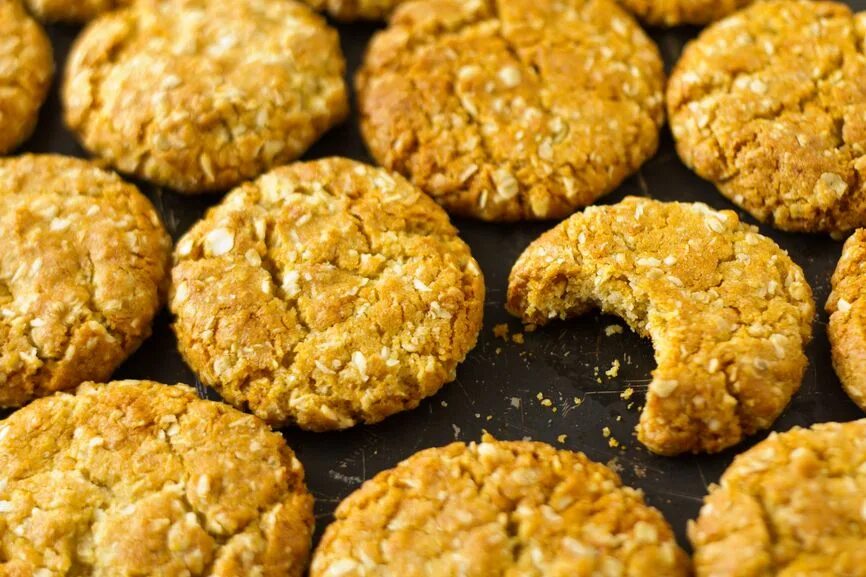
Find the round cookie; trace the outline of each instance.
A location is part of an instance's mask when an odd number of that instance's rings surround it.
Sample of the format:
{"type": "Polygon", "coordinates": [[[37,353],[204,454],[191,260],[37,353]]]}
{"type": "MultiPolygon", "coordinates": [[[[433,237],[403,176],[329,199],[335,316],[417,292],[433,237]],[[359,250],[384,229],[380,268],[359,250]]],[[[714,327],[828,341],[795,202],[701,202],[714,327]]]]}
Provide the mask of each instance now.
{"type": "Polygon", "coordinates": [[[66,156],[25,156],[0,160],[0,407],[19,406],[36,397],[77,386],[87,379],[105,380],[150,334],[152,319],[161,305],[168,282],[170,240],[150,202],[133,186],[87,162],[66,156]]]}
{"type": "Polygon", "coordinates": [[[671,77],[667,91],[668,115],[679,155],[698,175],[716,184],[721,193],[760,220],[783,230],[840,233],[866,224],[866,85],[866,59],[863,49],[866,21],[843,4],[828,2],[773,0],[753,5],[713,25],[687,46],[671,77]]]}
{"type": "Polygon", "coordinates": [[[103,13],[131,4],[133,0],[24,0],[31,12],[42,21],[53,22],[82,23],[90,20],[103,13]]]}
{"type": "Polygon", "coordinates": [[[810,429],[795,428],[785,433],[775,434],[737,457],[722,477],[720,486],[712,486],[697,521],[689,526],[689,536],[694,548],[694,564],[697,577],[864,577],[866,571],[866,419],[847,423],[828,423],[815,425],[810,429]]]}
{"type": "Polygon", "coordinates": [[[0,155],[10,152],[31,135],[37,123],[39,109],[47,95],[54,69],[52,48],[48,38],[36,22],[29,17],[17,0],[0,0],[0,128],[0,155]]]}
{"type": "Polygon", "coordinates": [[[834,367],[846,391],[853,401],[866,411],[866,300],[860,297],[866,293],[866,229],[858,229],[845,243],[842,254],[832,278],[832,290],[826,305],[826,311],[830,315],[827,331],[831,346],[834,367]]]}
{"type": "Polygon", "coordinates": [[[486,435],[481,443],[458,443],[417,453],[394,468],[379,474],[342,502],[314,554],[310,577],[328,577],[461,575],[467,577],[486,577],[492,575],[542,575],[549,577],[604,575],[675,577],[690,575],[688,558],[678,546],[668,524],[657,510],[645,504],[641,492],[622,485],[616,473],[582,455],[535,442],[500,442],[486,435]]]}
{"type": "Polygon", "coordinates": [[[649,25],[670,27],[682,25],[704,25],[724,17],[753,2],[755,0],[618,0],[621,4],[643,22],[649,25]]]}
{"type": "Polygon", "coordinates": [[[389,28],[374,36],[357,79],[362,134],[372,154],[380,164],[402,174],[454,214],[496,221],[563,217],[613,189],[656,151],[663,114],[663,67],[657,48],[630,16],[610,0],[565,0],[557,3],[528,0],[425,0],[402,4],[391,18],[389,28]]]}
{"type": "Polygon", "coordinates": [[[229,2],[202,0],[145,0],[132,7],[104,15],[90,24],[75,44],[70,56],[63,93],[66,121],[85,147],[124,172],[185,193],[224,190],[300,156],[323,133],[346,116],[348,108],[343,72],[345,66],[336,32],[308,8],[291,0],[240,0],[229,2]]]}
{"type": "Polygon", "coordinates": [[[474,345],[481,326],[484,298],[483,276],[467,245],[459,239],[444,210],[402,178],[350,160],[333,158],[281,167],[233,191],[181,239],[175,253],[170,307],[177,317],[174,326],[182,354],[204,383],[215,387],[228,402],[250,410],[273,425],[293,424],[316,431],[345,428],[360,422],[373,423],[399,411],[410,409],[455,377],[456,366],[474,345]]]}
{"type": "Polygon", "coordinates": [[[86,382],[75,395],[61,394],[37,401],[0,423],[0,565],[0,574],[11,576],[118,576],[160,575],[168,577],[257,575],[263,577],[301,577],[307,565],[313,526],[313,500],[304,483],[304,470],[281,436],[272,432],[259,420],[220,403],[202,400],[187,385],[168,386],[151,382],[121,381],[103,385],[86,382]]]}
{"type": "Polygon", "coordinates": [[[667,203],[630,197],[616,205],[587,208],[541,236],[528,247],[515,264],[510,275],[507,302],[508,310],[528,323],[544,324],[552,319],[574,317],[595,308],[622,318],[636,333],[652,339],[657,364],[637,430],[639,440],[654,452],[668,456],[685,452],[717,452],[735,444],[751,434],[772,424],[798,389],[808,361],[803,348],[810,340],[814,306],[810,289],[801,270],[771,239],[759,235],[756,228],[740,222],[733,211],[715,211],[700,203],[667,203]]]}
{"type": "Polygon", "coordinates": [[[368,20],[382,20],[389,16],[395,8],[407,0],[303,0],[317,11],[325,11],[334,18],[343,21],[368,20]]]}

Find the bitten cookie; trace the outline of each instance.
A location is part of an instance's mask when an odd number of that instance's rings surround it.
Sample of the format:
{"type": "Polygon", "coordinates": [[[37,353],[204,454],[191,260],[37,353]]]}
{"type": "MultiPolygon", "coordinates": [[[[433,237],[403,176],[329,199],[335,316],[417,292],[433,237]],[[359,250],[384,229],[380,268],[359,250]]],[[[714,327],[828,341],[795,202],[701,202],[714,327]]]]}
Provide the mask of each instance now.
{"type": "Polygon", "coordinates": [[[670,27],[681,25],[704,25],[729,15],[746,5],[750,4],[755,0],[619,0],[620,3],[642,21],[649,25],[670,27]]]}
{"type": "Polygon", "coordinates": [[[715,183],[721,193],[760,220],[783,230],[840,233],[866,224],[866,68],[863,49],[866,21],[842,3],[776,0],[756,4],[712,26],[687,46],[671,77],[667,92],[668,114],[680,158],[700,176],[715,183]]]}
{"type": "Polygon", "coordinates": [[[866,571],[866,422],[817,424],[810,429],[795,428],[786,433],[775,434],[737,457],[722,477],[720,486],[712,486],[697,521],[689,527],[689,535],[695,551],[694,562],[697,577],[864,577],[866,571]]]}
{"type": "Polygon", "coordinates": [[[26,156],[0,160],[0,407],[21,405],[36,397],[77,386],[88,379],[104,380],[150,335],[151,323],[167,288],[171,243],[153,206],[135,187],[85,161],[61,156],[26,156]]]}
{"type": "Polygon", "coordinates": [[[204,382],[216,388],[229,403],[249,409],[273,425],[295,424],[309,430],[342,429],[361,422],[373,423],[399,411],[410,409],[455,377],[456,368],[476,342],[482,319],[484,292],[483,276],[467,245],[459,239],[444,210],[402,178],[350,160],[333,158],[283,167],[237,189],[184,236],[176,248],[170,307],[176,316],[175,329],[182,354],[204,382]]]}
{"type": "Polygon", "coordinates": [[[29,17],[17,0],[0,0],[0,154],[8,153],[30,136],[37,123],[39,109],[47,95],[54,69],[52,48],[46,35],[36,22],[29,17]]]}
{"type": "Polygon", "coordinates": [[[312,498],[304,484],[304,470],[281,436],[272,432],[259,420],[220,403],[200,400],[192,388],[137,381],[122,381],[101,385],[86,382],[75,395],[61,394],[35,402],[0,423],[0,574],[8,576],[132,576],[301,577],[307,564],[313,525],[312,498]]]}
{"type": "Polygon", "coordinates": [[[860,229],[846,241],[842,254],[832,279],[832,291],[826,305],[826,311],[830,316],[827,330],[831,345],[834,367],[847,394],[866,412],[866,300],[860,297],[866,296],[866,229],[860,229]]]}
{"type": "Polygon", "coordinates": [[[317,11],[325,11],[334,18],[344,21],[365,20],[381,20],[386,18],[395,8],[407,0],[303,0],[317,11]]]}
{"type": "Polygon", "coordinates": [[[622,485],[616,473],[582,455],[534,442],[500,442],[486,435],[481,443],[458,443],[419,452],[394,468],[379,474],[342,502],[315,553],[310,577],[349,577],[399,575],[406,577],[446,576],[485,577],[493,575],[542,575],[546,577],[605,575],[673,577],[690,575],[688,558],[678,546],[668,524],[657,510],[645,504],[641,492],[622,485]]]}
{"type": "Polygon", "coordinates": [[[103,13],[132,4],[134,0],[24,0],[30,11],[42,21],[53,22],[81,23],[90,20],[103,13]]]}
{"type": "Polygon", "coordinates": [[[631,17],[610,0],[566,0],[558,3],[527,0],[431,0],[402,4],[391,18],[389,29],[374,36],[357,80],[362,133],[372,154],[380,164],[404,175],[454,214],[489,220],[541,219],[563,217],[613,189],[655,152],[663,116],[662,91],[664,75],[658,50],[631,17]]]}
{"type": "Polygon", "coordinates": [[[527,248],[513,267],[509,281],[507,304],[509,311],[526,322],[542,324],[554,319],[577,316],[595,308],[622,317],[636,333],[652,339],[657,364],[638,427],[638,439],[657,454],[671,455],[687,452],[716,452],[739,442],[745,436],[770,426],[798,389],[807,363],[804,347],[810,341],[814,304],[802,271],[773,241],[758,234],[757,229],[739,222],[734,211],[717,212],[702,204],[666,203],[630,197],[617,205],[587,208],[541,236],[527,248]]]}
{"type": "Polygon", "coordinates": [[[122,171],[189,194],[229,188],[301,155],[312,143],[347,114],[347,97],[343,78],[344,62],[336,32],[305,6],[290,0],[238,0],[230,2],[203,0],[145,0],[132,7],[107,14],[91,23],[76,43],[70,55],[63,95],[66,122],[87,148],[122,171]]]}

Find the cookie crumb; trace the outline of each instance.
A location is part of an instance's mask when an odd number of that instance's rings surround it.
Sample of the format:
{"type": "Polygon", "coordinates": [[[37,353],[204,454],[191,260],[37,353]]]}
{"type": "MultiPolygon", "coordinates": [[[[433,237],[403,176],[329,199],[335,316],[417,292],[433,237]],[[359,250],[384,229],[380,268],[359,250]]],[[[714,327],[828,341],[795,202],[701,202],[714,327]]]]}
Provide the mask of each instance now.
{"type": "Polygon", "coordinates": [[[621,365],[619,360],[615,359],[612,364],[610,368],[606,371],[605,370],[605,375],[610,378],[618,377],[620,367],[621,365]]]}
{"type": "Polygon", "coordinates": [[[565,434],[561,434],[557,437],[557,441],[561,444],[563,444],[565,443],[567,439],[567,435],[565,434]]]}
{"type": "Polygon", "coordinates": [[[507,323],[496,324],[493,328],[493,333],[495,338],[500,338],[507,342],[509,333],[509,327],[507,323]]]}
{"type": "Polygon", "coordinates": [[[623,326],[615,324],[612,324],[605,327],[604,331],[606,336],[610,337],[610,336],[623,333],[623,326]]]}
{"type": "Polygon", "coordinates": [[[627,387],[620,395],[621,399],[626,400],[626,401],[630,400],[634,393],[634,389],[631,387],[627,387]]]}
{"type": "Polygon", "coordinates": [[[524,339],[524,335],[521,333],[516,333],[511,336],[513,342],[517,344],[524,344],[525,340],[524,339]]]}

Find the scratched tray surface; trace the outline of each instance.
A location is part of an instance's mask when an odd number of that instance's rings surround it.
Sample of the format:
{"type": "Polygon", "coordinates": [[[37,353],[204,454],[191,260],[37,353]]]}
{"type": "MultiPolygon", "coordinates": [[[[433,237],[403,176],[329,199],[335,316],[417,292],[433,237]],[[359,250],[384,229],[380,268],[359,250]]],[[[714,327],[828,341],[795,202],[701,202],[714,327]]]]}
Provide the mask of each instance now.
{"type": "MultiPolygon", "coordinates": [[[[305,466],[310,489],[316,497],[317,539],[339,501],[365,480],[419,450],[458,440],[477,440],[484,429],[501,439],[530,438],[586,453],[590,458],[616,467],[626,483],[643,489],[649,502],[663,511],[684,547],[686,522],[695,517],[708,484],[715,482],[735,455],[766,435],[758,435],[739,446],[718,455],[664,458],[651,455],[632,435],[654,364],[651,344],[627,330],[607,337],[605,327],[618,323],[616,318],[592,314],[565,322],[555,322],[525,336],[525,343],[506,342],[492,334],[494,325],[508,323],[512,333],[521,331],[520,324],[503,310],[509,269],[527,244],[555,223],[491,224],[458,219],[455,223],[485,272],[487,291],[484,325],[478,344],[458,370],[457,379],[415,410],[392,417],[378,425],[319,435],[288,428],[282,432],[305,466]],[[616,359],[622,364],[617,377],[609,378],[604,374],[616,359]],[[629,401],[619,396],[628,386],[636,391],[629,401]],[[609,426],[610,438],[602,433],[609,426]]],[[[823,306],[829,291],[829,281],[842,246],[826,237],[786,234],[762,226],[760,231],[776,240],[805,270],[819,307],[814,340],[808,350],[810,363],[800,390],[773,429],[777,430],[831,420],[850,420],[863,416],[843,393],[831,365],[823,306]]],[[[679,161],[666,128],[659,151],[638,173],[601,201],[612,204],[627,195],[642,195],[664,200],[702,201],[718,208],[735,208],[709,185],[690,173],[679,161]]],[[[177,353],[168,313],[160,313],[151,337],[116,373],[114,378],[146,378],[168,383],[183,382],[197,385],[201,393],[216,399],[214,392],[204,390],[177,353]]],[[[68,50],[78,31],[73,27],[53,26],[49,28],[59,73],[35,134],[22,150],[86,156],[63,125],[57,90],[68,50]]],[[[187,197],[138,183],[154,202],[175,240],[221,196],[187,197]]],[[[325,136],[304,158],[340,155],[370,162],[354,117],[325,136]]],[[[369,24],[339,25],[350,81],[375,26],[369,24]]],[[[651,31],[670,67],[695,29],[671,31],[651,31]]],[[[858,9],[866,8],[866,0],[852,3],[858,9]]]]}

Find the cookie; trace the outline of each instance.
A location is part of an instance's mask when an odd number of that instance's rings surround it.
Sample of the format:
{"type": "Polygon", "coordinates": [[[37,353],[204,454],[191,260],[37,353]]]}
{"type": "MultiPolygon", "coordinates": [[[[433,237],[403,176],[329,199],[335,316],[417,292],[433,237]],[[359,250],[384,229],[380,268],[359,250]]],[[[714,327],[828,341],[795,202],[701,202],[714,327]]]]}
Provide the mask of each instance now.
{"type": "Polygon", "coordinates": [[[621,4],[639,19],[648,25],[670,27],[682,25],[704,25],[729,15],[741,8],[753,2],[753,0],[618,0],[621,4]]]}
{"type": "Polygon", "coordinates": [[[86,148],[122,171],[187,194],[227,189],[299,156],[327,130],[346,116],[348,105],[343,74],[345,66],[336,31],[306,7],[291,0],[239,0],[225,3],[206,0],[146,0],[126,9],[110,13],[92,22],[76,43],[70,55],[63,95],[66,122],[86,148]]]}
{"type": "Polygon", "coordinates": [[[168,283],[170,241],[153,206],[137,189],[114,175],[81,160],[62,156],[26,156],[0,160],[0,407],[19,406],[36,397],[75,387],[89,378],[103,380],[150,335],[152,319],[159,308],[168,283]]]}
{"type": "Polygon", "coordinates": [[[192,388],[139,381],[122,381],[105,384],[85,383],[75,395],[61,394],[35,402],[0,423],[0,574],[12,576],[212,576],[300,577],[307,566],[313,525],[313,500],[304,484],[304,470],[281,436],[272,432],[259,420],[219,403],[199,399],[192,388]]]}
{"type": "Polygon", "coordinates": [[[681,159],[700,176],[713,182],[726,197],[761,221],[786,231],[841,233],[866,224],[866,95],[866,60],[863,53],[866,20],[840,3],[779,0],[757,3],[706,29],[684,52],[671,77],[666,94],[671,127],[681,159]]]}
{"type": "Polygon", "coordinates": [[[293,424],[315,431],[346,428],[361,422],[374,423],[394,413],[416,407],[421,400],[455,378],[456,367],[474,345],[481,326],[485,287],[480,269],[441,208],[399,176],[346,159],[332,158],[280,168],[233,191],[183,237],[176,248],[170,303],[181,353],[203,382],[216,388],[229,403],[248,409],[273,425],[293,424]]]}
{"type": "Polygon", "coordinates": [[[834,367],[846,391],[853,401],[866,411],[866,301],[860,298],[866,291],[866,229],[858,229],[845,243],[842,254],[832,278],[832,290],[826,305],[826,311],[830,315],[827,329],[830,342],[834,367]]]}
{"type": "Polygon", "coordinates": [[[7,154],[30,136],[36,126],[39,109],[47,95],[54,69],[52,47],[44,32],[35,21],[29,17],[17,0],[0,0],[0,128],[0,154],[7,154]]]}
{"type": "Polygon", "coordinates": [[[467,577],[486,577],[492,575],[542,575],[549,577],[584,575],[651,575],[659,577],[689,576],[688,559],[677,545],[669,525],[657,510],[645,504],[641,492],[623,485],[616,473],[582,455],[535,442],[502,442],[485,435],[481,443],[459,443],[421,451],[390,470],[379,474],[342,502],[314,555],[310,577],[328,577],[461,575],[467,577]]]}
{"type": "Polygon", "coordinates": [[[723,475],[719,486],[712,486],[697,521],[689,527],[689,535],[695,551],[694,562],[697,577],[765,577],[834,576],[863,577],[866,573],[866,437],[866,420],[852,422],[818,424],[809,429],[795,428],[786,433],[775,434],[738,457],[723,475]]]}
{"type": "Polygon", "coordinates": [[[133,0],[24,0],[31,12],[42,21],[51,22],[81,23],[86,22],[103,13],[131,4],[133,0]]]}
{"type": "Polygon", "coordinates": [[[685,452],[717,452],[772,424],[799,387],[808,360],[803,349],[810,339],[814,307],[811,291],[800,268],[773,241],[757,233],[757,228],[741,223],[733,211],[716,211],[700,203],[668,203],[630,197],[616,205],[590,208],[571,217],[533,242],[516,262],[509,278],[507,309],[528,323],[544,324],[553,319],[573,317],[595,308],[622,318],[637,333],[652,340],[657,364],[637,430],[639,440],[655,453],[673,455],[685,452]]]}
{"type": "Polygon", "coordinates": [[[388,29],[374,36],[357,80],[361,129],[371,154],[382,165],[404,175],[454,214],[494,221],[564,217],[613,189],[656,151],[663,115],[662,92],[664,75],[658,49],[632,19],[611,0],[565,0],[557,3],[528,0],[431,0],[405,3],[393,14],[388,29]]]}
{"type": "Polygon", "coordinates": [[[343,21],[368,20],[381,20],[386,18],[395,8],[407,0],[303,0],[317,11],[325,11],[334,18],[343,21]]]}

